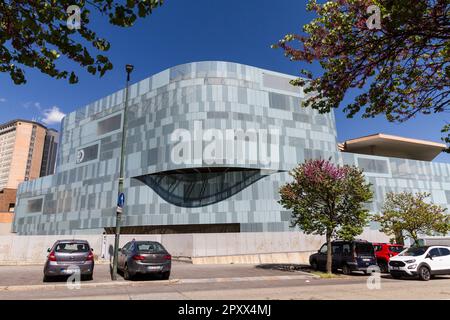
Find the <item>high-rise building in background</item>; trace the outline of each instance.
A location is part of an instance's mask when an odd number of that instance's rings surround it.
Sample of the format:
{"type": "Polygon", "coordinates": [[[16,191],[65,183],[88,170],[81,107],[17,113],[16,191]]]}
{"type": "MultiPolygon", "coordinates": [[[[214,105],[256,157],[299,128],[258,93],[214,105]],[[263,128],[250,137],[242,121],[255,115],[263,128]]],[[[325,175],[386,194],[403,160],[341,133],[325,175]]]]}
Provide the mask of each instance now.
{"type": "Polygon", "coordinates": [[[53,174],[55,169],[56,150],[58,143],[58,132],[53,129],[48,129],[42,124],[32,121],[17,119],[0,125],[0,233],[4,233],[9,226],[13,218],[17,188],[20,183],[38,178],[42,176],[53,174]]]}
{"type": "Polygon", "coordinates": [[[40,175],[41,177],[54,174],[55,170],[56,157],[59,138],[59,132],[53,129],[48,129],[45,140],[43,153],[41,167],[40,175]]]}

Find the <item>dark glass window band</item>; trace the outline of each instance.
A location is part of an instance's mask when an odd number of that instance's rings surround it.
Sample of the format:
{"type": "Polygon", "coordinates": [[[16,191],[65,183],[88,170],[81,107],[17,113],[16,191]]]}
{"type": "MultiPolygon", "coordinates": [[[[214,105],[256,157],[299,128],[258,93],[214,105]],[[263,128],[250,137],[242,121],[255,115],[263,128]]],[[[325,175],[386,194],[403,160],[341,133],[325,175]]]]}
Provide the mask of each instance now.
{"type": "Polygon", "coordinates": [[[149,186],[160,196],[169,203],[182,207],[200,207],[210,205],[221,201],[231,197],[257,181],[267,176],[267,173],[262,174],[260,169],[238,168],[224,167],[222,168],[194,168],[168,171],[136,177],[134,177],[149,186]]]}

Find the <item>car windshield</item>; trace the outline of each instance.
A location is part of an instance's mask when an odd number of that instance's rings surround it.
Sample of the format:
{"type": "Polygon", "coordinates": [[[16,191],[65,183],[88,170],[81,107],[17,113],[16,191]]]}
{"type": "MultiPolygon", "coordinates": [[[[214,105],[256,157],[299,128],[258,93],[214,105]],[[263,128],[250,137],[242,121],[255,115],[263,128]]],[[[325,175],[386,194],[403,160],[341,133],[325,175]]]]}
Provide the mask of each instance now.
{"type": "Polygon", "coordinates": [[[427,248],[423,247],[416,247],[412,248],[409,248],[398,255],[401,256],[420,256],[426,253],[427,248]]]}
{"type": "Polygon", "coordinates": [[[89,250],[89,246],[85,243],[58,243],[55,249],[55,252],[64,253],[77,253],[88,252],[89,250]]]}
{"type": "Polygon", "coordinates": [[[374,252],[374,248],[372,244],[368,243],[358,243],[358,241],[355,245],[356,253],[359,254],[373,254],[374,252]]]}
{"type": "Polygon", "coordinates": [[[159,253],[164,253],[165,251],[163,247],[159,243],[151,242],[139,242],[141,243],[136,243],[137,251],[140,252],[159,253]]]}
{"type": "Polygon", "coordinates": [[[389,250],[392,252],[397,253],[398,253],[404,250],[405,249],[401,246],[391,246],[389,250]]]}

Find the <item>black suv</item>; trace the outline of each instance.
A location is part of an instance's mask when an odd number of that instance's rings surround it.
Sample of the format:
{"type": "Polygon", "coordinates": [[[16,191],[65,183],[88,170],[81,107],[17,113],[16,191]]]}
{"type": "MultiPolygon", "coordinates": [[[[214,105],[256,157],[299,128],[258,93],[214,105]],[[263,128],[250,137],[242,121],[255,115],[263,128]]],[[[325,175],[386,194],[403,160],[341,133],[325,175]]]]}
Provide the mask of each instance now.
{"type": "MultiPolygon", "coordinates": [[[[359,240],[348,241],[342,240],[337,240],[332,242],[332,267],[333,271],[341,269],[344,274],[351,274],[352,271],[362,271],[367,273],[367,267],[377,265],[375,253],[373,245],[369,241],[359,240]]],[[[311,267],[315,270],[326,270],[327,252],[327,245],[324,243],[317,253],[312,254],[309,259],[311,267]]]]}

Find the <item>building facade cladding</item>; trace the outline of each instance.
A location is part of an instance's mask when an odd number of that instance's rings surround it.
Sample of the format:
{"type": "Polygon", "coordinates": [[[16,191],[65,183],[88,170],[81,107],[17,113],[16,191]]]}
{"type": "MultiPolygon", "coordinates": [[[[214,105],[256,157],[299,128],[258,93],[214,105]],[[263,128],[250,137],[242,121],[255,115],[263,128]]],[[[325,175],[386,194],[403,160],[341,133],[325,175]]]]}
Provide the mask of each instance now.
{"type": "Polygon", "coordinates": [[[342,164],[355,165],[363,169],[367,180],[373,185],[374,197],[372,202],[369,207],[372,212],[379,212],[382,208],[384,197],[387,192],[427,192],[431,194],[431,199],[435,204],[439,204],[444,208],[450,209],[450,164],[397,158],[350,153],[341,153],[342,164]]]}
{"type": "MultiPolygon", "coordinates": [[[[289,180],[288,171],[306,159],[319,158],[331,158],[336,162],[362,165],[376,172],[367,174],[367,178],[374,184],[377,198],[371,209],[378,209],[385,191],[410,189],[413,185],[417,190],[430,191],[437,202],[448,206],[450,198],[450,165],[340,153],[337,148],[335,119],[333,113],[322,115],[311,109],[299,107],[304,97],[302,89],[290,86],[288,81],[292,76],[235,63],[209,61],[185,64],[171,68],[130,86],[130,97],[127,118],[125,200],[123,226],[157,226],[238,224],[240,232],[269,231],[290,231],[290,213],[277,204],[279,187],[289,180]],[[268,141],[267,148],[269,162],[253,155],[262,149],[253,149],[247,142],[243,158],[231,153],[216,153],[213,163],[202,153],[195,152],[195,144],[189,153],[190,161],[182,163],[174,161],[173,152],[180,141],[174,141],[174,133],[183,129],[192,134],[194,141],[201,140],[202,150],[206,150],[205,132],[213,128],[217,134],[230,130],[262,133],[275,132],[268,141]]],[[[13,230],[21,234],[50,234],[97,233],[115,225],[115,217],[120,153],[124,89],[67,115],[62,122],[56,174],[24,183],[19,186],[13,230]]]]}

